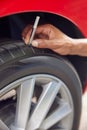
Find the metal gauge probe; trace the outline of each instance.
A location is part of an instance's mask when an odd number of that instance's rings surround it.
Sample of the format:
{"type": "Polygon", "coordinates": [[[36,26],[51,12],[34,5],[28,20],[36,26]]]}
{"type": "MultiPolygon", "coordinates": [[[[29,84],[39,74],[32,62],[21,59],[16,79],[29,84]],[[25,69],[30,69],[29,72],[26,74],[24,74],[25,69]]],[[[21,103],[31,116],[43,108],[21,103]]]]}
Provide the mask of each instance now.
{"type": "Polygon", "coordinates": [[[39,21],[40,17],[38,16],[37,15],[34,23],[34,24],[32,28],[32,33],[31,31],[30,39],[28,45],[32,45],[32,42],[34,38],[35,34],[39,21]]]}

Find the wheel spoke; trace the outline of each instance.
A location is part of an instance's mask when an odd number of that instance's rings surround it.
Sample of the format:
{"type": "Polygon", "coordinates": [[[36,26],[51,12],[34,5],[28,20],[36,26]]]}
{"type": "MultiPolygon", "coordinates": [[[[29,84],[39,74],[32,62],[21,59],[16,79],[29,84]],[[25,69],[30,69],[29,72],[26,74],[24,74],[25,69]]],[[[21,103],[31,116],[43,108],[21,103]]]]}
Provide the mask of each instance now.
{"type": "Polygon", "coordinates": [[[68,130],[70,129],[63,128],[60,128],[56,129],[53,130],[68,130]]]}
{"type": "Polygon", "coordinates": [[[50,83],[43,86],[43,88],[44,88],[39,100],[35,109],[28,123],[27,130],[34,130],[39,128],[42,122],[46,116],[55,98],[61,86],[61,83],[59,83],[52,81],[54,82],[50,82],[50,83]]]}
{"type": "Polygon", "coordinates": [[[0,121],[0,130],[11,130],[5,125],[7,124],[3,124],[5,123],[1,120],[0,121]]]}
{"type": "MultiPolygon", "coordinates": [[[[57,128],[59,127],[51,129],[52,130],[68,130],[70,129],[62,128],[57,128]]],[[[38,130],[42,130],[44,129],[40,129],[38,130]]],[[[46,129],[45,128],[45,130],[46,130],[46,129]]]]}
{"type": "MultiPolygon", "coordinates": [[[[63,128],[58,128],[57,130],[68,130],[70,129],[63,128]]],[[[55,130],[57,129],[53,129],[55,130]]]]}
{"type": "Polygon", "coordinates": [[[31,101],[34,89],[35,81],[35,79],[32,79],[24,81],[21,85],[17,90],[17,104],[16,113],[15,122],[14,126],[18,128],[21,128],[25,130],[26,125],[28,118],[31,105],[31,101]]]}
{"type": "MultiPolygon", "coordinates": [[[[68,103],[63,103],[65,104],[60,105],[60,107],[55,110],[51,115],[50,113],[50,116],[45,119],[40,127],[42,129],[47,129],[51,127],[61,120],[72,112],[72,110],[69,105],[68,103]]],[[[61,130],[62,130],[62,129],[61,128],[61,130]]]]}

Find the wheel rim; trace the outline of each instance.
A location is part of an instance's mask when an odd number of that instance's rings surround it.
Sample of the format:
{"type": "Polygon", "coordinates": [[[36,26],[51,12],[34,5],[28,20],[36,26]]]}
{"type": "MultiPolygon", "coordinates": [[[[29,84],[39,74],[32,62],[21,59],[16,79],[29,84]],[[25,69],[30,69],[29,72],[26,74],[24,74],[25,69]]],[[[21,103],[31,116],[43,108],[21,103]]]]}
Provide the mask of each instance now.
{"type": "Polygon", "coordinates": [[[3,100],[8,100],[3,98],[3,97],[11,91],[15,90],[15,94],[13,95],[17,96],[16,111],[14,114],[13,122],[12,120],[10,123],[10,125],[7,124],[5,120],[1,116],[0,125],[2,130],[6,129],[7,130],[49,130],[70,130],[72,129],[74,113],[73,101],[70,93],[66,85],[59,79],[54,76],[42,74],[37,74],[39,75],[26,76],[28,77],[22,78],[10,84],[0,91],[1,103],[3,100]]]}

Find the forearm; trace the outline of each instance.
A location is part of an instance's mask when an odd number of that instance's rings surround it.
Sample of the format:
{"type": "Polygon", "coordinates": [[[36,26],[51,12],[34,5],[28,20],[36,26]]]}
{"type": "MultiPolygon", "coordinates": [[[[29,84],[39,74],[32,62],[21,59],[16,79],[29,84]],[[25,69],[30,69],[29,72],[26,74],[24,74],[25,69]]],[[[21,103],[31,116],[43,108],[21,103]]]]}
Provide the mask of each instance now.
{"type": "Polygon", "coordinates": [[[73,43],[72,52],[71,51],[72,54],[70,55],[76,55],[83,56],[87,56],[87,39],[73,39],[73,43]]]}

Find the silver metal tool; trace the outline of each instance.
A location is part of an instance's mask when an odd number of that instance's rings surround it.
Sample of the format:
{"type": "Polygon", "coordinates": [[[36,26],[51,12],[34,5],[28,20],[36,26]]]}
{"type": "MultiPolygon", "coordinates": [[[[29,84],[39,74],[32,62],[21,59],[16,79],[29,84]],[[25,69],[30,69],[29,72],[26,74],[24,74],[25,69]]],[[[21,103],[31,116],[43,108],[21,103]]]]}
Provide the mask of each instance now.
{"type": "Polygon", "coordinates": [[[40,17],[38,16],[37,16],[34,23],[31,34],[30,39],[28,45],[32,45],[32,42],[34,38],[37,27],[37,26],[39,22],[40,17]]]}

